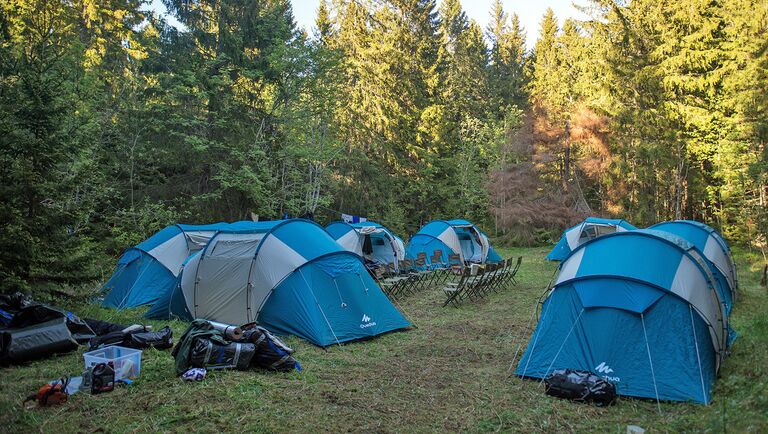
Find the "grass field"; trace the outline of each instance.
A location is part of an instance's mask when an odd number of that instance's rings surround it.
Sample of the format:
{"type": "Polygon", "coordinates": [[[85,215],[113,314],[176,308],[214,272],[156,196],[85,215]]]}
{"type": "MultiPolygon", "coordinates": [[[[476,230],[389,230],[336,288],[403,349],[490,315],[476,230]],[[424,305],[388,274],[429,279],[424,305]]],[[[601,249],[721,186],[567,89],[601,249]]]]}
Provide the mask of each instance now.
{"type": "MultiPolygon", "coordinates": [[[[542,260],[548,249],[500,249],[503,256],[524,256],[517,286],[479,301],[466,303],[460,308],[441,308],[443,295],[435,289],[410,296],[400,302],[403,311],[416,327],[410,331],[387,334],[374,340],[321,349],[292,337],[287,339],[305,370],[301,373],[283,373],[223,371],[211,372],[202,383],[185,383],[175,377],[170,351],[144,351],[141,376],[134,384],[103,395],[76,394],[65,405],[48,409],[22,410],[21,400],[45,382],[65,374],[79,374],[82,369],[81,351],[17,367],[0,368],[0,432],[54,432],[310,432],[424,432],[447,431],[490,432],[624,432],[627,424],[636,424],[651,432],[768,432],[768,291],[758,285],[758,255],[737,251],[742,291],[731,321],[740,335],[722,369],[711,406],[662,402],[660,414],[654,401],[623,399],[611,408],[599,408],[546,397],[540,383],[507,376],[518,343],[527,343],[526,327],[535,303],[553,275],[555,266],[542,260]]],[[[141,321],[142,310],[117,312],[86,304],[57,301],[84,317],[94,317],[127,324],[141,321]]],[[[182,333],[187,324],[171,322],[176,337],[182,333]]],[[[157,328],[166,323],[152,322],[157,328]]]]}

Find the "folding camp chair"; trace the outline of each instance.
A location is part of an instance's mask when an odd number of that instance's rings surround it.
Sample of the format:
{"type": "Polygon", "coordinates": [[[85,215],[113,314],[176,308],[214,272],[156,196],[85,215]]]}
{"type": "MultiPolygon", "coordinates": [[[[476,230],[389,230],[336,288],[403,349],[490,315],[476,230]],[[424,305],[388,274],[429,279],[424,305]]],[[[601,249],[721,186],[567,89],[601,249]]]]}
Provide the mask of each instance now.
{"type": "Polygon", "coordinates": [[[442,250],[438,249],[433,250],[433,254],[430,258],[430,264],[433,269],[443,268],[442,259],[442,250]]]}
{"type": "Polygon", "coordinates": [[[515,277],[521,265],[523,257],[519,256],[513,270],[510,273],[509,278],[512,284],[516,285],[518,283],[515,277]]]}
{"type": "Polygon", "coordinates": [[[387,263],[385,266],[385,276],[387,277],[391,277],[396,275],[397,273],[397,268],[395,264],[396,263],[387,263]]]}
{"type": "Polygon", "coordinates": [[[481,297],[488,295],[491,291],[495,292],[494,285],[495,287],[498,277],[498,271],[499,267],[495,264],[490,264],[490,263],[485,266],[483,274],[483,279],[480,283],[479,286],[475,292],[475,294],[481,297]]]}
{"type": "Polygon", "coordinates": [[[476,275],[472,277],[466,282],[463,295],[458,296],[462,298],[468,298],[471,300],[484,296],[484,291],[485,287],[491,278],[491,274],[486,272],[485,268],[479,268],[476,275]]]}
{"type": "Polygon", "coordinates": [[[443,292],[446,294],[447,298],[443,305],[443,308],[449,304],[453,304],[456,308],[461,300],[460,296],[464,290],[467,281],[471,278],[469,269],[465,268],[461,274],[460,279],[456,282],[447,282],[443,288],[443,292]]]}
{"type": "Polygon", "coordinates": [[[430,278],[431,270],[429,270],[428,265],[426,261],[426,253],[422,252],[417,253],[417,257],[414,261],[415,269],[415,274],[417,275],[417,279],[414,283],[413,288],[414,291],[419,291],[425,289],[428,285],[430,278]]]}

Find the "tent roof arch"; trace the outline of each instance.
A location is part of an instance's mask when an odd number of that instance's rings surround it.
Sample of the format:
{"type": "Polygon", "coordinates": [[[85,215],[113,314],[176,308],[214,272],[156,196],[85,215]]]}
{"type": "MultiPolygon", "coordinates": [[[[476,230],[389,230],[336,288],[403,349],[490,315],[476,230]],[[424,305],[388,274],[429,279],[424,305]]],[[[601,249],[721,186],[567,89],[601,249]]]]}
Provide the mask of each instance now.
{"type": "Polygon", "coordinates": [[[665,232],[652,230],[637,230],[608,234],[586,242],[573,251],[562,263],[554,287],[590,279],[617,278],[639,282],[675,294],[690,304],[711,328],[711,336],[713,344],[719,354],[723,355],[727,342],[728,327],[725,305],[715,287],[714,279],[700,252],[692,244],[681,238],[665,232]],[[654,260],[632,261],[644,254],[654,260]]]}
{"type": "Polygon", "coordinates": [[[662,222],[653,225],[649,229],[668,232],[681,237],[687,240],[696,246],[715,266],[726,278],[730,287],[731,292],[734,294],[738,287],[738,280],[735,263],[734,263],[730,248],[720,234],[713,228],[705,224],[699,222],[688,220],[676,220],[672,221],[662,222]]]}

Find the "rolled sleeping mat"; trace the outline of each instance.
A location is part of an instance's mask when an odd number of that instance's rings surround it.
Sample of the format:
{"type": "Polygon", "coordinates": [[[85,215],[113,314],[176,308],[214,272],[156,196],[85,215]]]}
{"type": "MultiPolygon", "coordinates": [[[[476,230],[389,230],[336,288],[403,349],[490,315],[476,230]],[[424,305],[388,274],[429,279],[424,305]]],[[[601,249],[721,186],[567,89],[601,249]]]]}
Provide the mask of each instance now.
{"type": "Polygon", "coordinates": [[[228,324],[213,321],[209,321],[213,328],[222,332],[228,339],[233,340],[237,340],[241,339],[243,335],[243,331],[240,327],[228,324]]]}

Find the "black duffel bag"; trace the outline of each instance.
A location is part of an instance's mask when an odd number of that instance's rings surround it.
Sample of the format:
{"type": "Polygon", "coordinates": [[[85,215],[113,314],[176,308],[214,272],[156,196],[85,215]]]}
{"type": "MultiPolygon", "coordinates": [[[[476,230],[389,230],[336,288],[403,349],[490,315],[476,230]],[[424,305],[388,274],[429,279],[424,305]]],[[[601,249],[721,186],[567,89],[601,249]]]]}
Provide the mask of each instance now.
{"type": "Polygon", "coordinates": [[[300,365],[292,355],[293,350],[285,345],[285,344],[266,330],[257,326],[245,330],[240,342],[248,342],[254,344],[256,349],[256,353],[252,361],[252,366],[268,370],[286,372],[296,370],[301,371],[302,369],[300,365]]]}
{"type": "Polygon", "coordinates": [[[615,403],[617,396],[615,385],[609,381],[594,374],[588,371],[566,369],[553,371],[553,373],[544,379],[545,389],[545,393],[548,395],[580,402],[594,403],[598,406],[606,406],[615,403]]]}
{"type": "Polygon", "coordinates": [[[192,368],[221,369],[232,368],[240,370],[247,370],[255,353],[256,349],[255,345],[251,343],[244,343],[232,342],[226,345],[222,345],[205,338],[196,338],[193,343],[189,362],[192,368]]]}
{"type": "Polygon", "coordinates": [[[129,332],[117,331],[108,333],[91,339],[90,344],[90,350],[108,346],[116,345],[136,349],[146,349],[152,347],[161,350],[171,348],[173,344],[172,330],[167,325],[163,328],[156,332],[144,330],[138,330],[129,332]]]}
{"type": "Polygon", "coordinates": [[[157,331],[138,331],[130,333],[126,336],[123,342],[123,346],[139,349],[143,349],[151,347],[159,350],[171,348],[173,345],[173,340],[172,331],[168,325],[157,331]]]}

